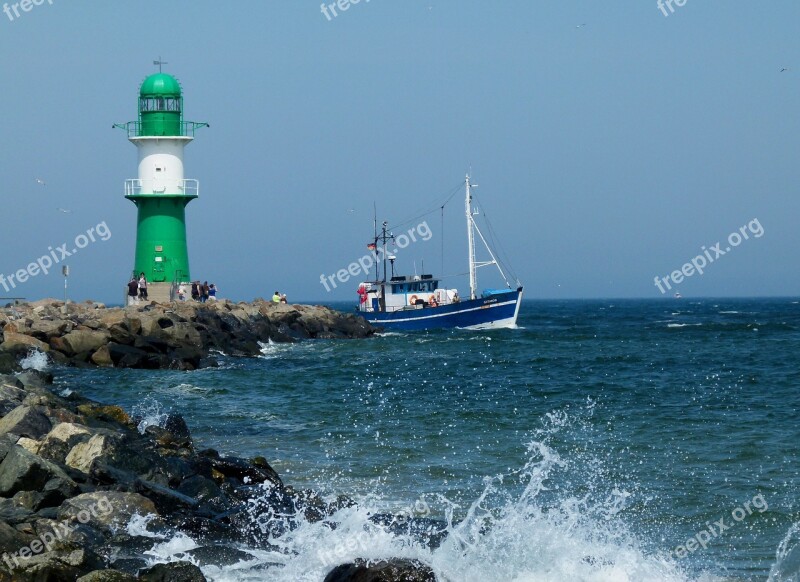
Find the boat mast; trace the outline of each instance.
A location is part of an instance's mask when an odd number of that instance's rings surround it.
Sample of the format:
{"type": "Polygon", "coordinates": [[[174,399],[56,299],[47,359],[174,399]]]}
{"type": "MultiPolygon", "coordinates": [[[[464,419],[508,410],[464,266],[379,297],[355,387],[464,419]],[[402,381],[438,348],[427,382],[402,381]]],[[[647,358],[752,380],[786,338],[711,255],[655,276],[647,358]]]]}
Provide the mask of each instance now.
{"type": "Polygon", "coordinates": [[[387,278],[387,231],[386,231],[388,224],[385,220],[382,225],[382,239],[383,261],[383,277],[382,281],[385,282],[387,278]]]}
{"type": "Polygon", "coordinates": [[[477,286],[475,256],[473,225],[473,215],[471,205],[471,187],[469,174],[467,174],[465,179],[466,189],[466,194],[465,207],[468,235],[469,278],[470,288],[470,299],[476,299],[476,290],[477,286]]]}

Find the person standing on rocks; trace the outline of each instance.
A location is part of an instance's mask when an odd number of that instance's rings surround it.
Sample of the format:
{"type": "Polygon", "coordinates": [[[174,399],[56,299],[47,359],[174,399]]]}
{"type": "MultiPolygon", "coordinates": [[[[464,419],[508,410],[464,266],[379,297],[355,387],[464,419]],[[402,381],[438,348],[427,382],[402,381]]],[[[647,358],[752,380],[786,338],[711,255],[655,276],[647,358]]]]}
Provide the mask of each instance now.
{"type": "Polygon", "coordinates": [[[201,289],[201,297],[200,299],[201,303],[205,303],[208,299],[209,295],[209,286],[207,281],[204,281],[204,282],[201,289]]]}
{"type": "Polygon", "coordinates": [[[211,283],[209,286],[208,295],[210,300],[216,300],[217,289],[215,285],[216,284],[211,283]]]}
{"type": "Polygon", "coordinates": [[[141,272],[138,283],[139,295],[139,299],[147,301],[148,297],[147,286],[147,281],[144,272],[141,272]]]}
{"type": "Polygon", "coordinates": [[[198,301],[200,297],[199,282],[200,281],[194,281],[192,282],[191,291],[191,296],[194,301],[198,301]]]}
{"type": "Polygon", "coordinates": [[[275,303],[280,303],[281,299],[281,295],[280,295],[279,291],[276,290],[272,298],[272,302],[275,303]]]}
{"type": "Polygon", "coordinates": [[[128,284],[128,306],[133,305],[137,302],[139,290],[138,283],[135,277],[132,277],[128,284]]]}

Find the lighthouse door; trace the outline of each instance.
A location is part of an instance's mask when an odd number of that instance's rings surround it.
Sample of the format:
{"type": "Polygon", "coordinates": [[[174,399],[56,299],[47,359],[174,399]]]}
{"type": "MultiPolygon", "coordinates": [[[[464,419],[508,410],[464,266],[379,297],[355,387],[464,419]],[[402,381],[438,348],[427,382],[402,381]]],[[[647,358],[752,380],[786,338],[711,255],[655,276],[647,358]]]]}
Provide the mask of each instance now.
{"type": "Polygon", "coordinates": [[[165,168],[159,164],[155,168],[153,183],[153,193],[164,193],[166,189],[164,182],[164,178],[165,168]]]}
{"type": "Polygon", "coordinates": [[[156,249],[156,253],[154,257],[153,272],[153,282],[162,282],[166,281],[166,272],[165,265],[166,261],[163,255],[163,247],[157,245],[156,249]]]}

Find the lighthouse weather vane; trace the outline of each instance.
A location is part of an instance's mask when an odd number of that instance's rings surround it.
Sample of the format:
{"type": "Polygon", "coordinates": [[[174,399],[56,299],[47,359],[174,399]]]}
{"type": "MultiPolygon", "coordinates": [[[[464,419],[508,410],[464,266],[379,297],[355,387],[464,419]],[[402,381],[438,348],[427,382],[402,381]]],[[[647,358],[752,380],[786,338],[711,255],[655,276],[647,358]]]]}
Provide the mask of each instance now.
{"type": "Polygon", "coordinates": [[[162,61],[161,55],[160,57],[159,55],[158,60],[153,60],[153,64],[159,66],[159,73],[163,72],[162,71],[162,65],[169,64],[168,62],[162,61]]]}

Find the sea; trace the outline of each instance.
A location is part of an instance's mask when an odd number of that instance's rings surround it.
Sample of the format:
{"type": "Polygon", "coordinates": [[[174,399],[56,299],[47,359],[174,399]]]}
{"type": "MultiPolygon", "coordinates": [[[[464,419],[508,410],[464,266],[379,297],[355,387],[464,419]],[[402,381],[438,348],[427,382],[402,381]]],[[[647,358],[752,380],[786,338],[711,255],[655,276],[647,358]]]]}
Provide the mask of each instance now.
{"type": "MultiPolygon", "coordinates": [[[[265,456],[287,484],[314,490],[330,501],[345,495],[358,504],[336,511],[330,524],[300,521],[262,549],[250,548],[253,558],[230,564],[203,565],[204,574],[213,581],[321,581],[334,566],[357,559],[414,558],[430,565],[442,582],[800,581],[800,304],[796,298],[525,301],[515,330],[385,333],[371,339],[264,344],[261,357],[244,359],[217,354],[219,366],[190,372],[55,368],[57,391],[76,391],[105,403],[121,405],[145,424],[159,424],[170,411],[182,414],[198,446],[242,457],[265,456]],[[375,522],[375,514],[394,513],[394,528],[375,522]],[[438,545],[421,542],[420,527],[441,540],[438,545]]],[[[183,533],[153,533],[145,519],[129,524],[130,531],[153,539],[146,556],[153,563],[180,560],[199,543],[183,533]]],[[[350,312],[352,303],[331,306],[350,312]]]]}

